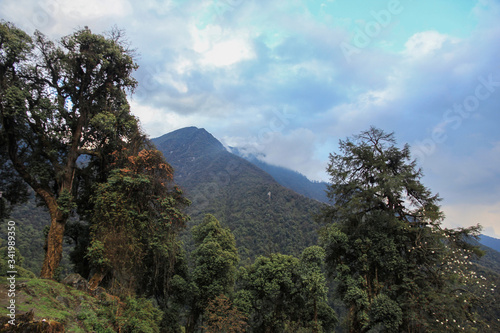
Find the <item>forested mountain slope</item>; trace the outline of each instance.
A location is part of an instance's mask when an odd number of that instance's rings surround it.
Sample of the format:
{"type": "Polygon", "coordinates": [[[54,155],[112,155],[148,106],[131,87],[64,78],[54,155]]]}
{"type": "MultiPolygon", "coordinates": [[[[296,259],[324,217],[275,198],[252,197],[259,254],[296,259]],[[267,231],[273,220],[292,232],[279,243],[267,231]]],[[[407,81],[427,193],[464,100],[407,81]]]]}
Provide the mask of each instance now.
{"type": "Polygon", "coordinates": [[[175,181],[184,190],[186,195],[192,202],[189,212],[192,225],[199,223],[206,213],[212,214],[234,232],[242,260],[246,260],[261,254],[276,252],[297,255],[306,247],[316,243],[318,226],[313,219],[313,215],[319,211],[321,203],[298,194],[291,190],[280,185],[267,173],[242,158],[227,151],[220,142],[204,129],[190,127],[175,131],[152,140],[175,170],[175,181]]]}

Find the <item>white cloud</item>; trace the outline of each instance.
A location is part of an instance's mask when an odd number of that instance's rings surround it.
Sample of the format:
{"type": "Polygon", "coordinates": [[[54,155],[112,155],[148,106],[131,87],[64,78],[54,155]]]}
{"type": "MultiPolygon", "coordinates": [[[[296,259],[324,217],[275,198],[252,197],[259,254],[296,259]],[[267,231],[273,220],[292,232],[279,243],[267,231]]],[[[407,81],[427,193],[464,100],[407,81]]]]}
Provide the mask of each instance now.
{"type": "Polygon", "coordinates": [[[128,0],[76,0],[72,1],[52,0],[27,0],[11,1],[7,0],[0,3],[0,14],[5,15],[4,19],[11,20],[19,26],[29,33],[39,30],[43,33],[53,38],[59,38],[65,35],[71,34],[75,29],[87,26],[99,33],[104,30],[108,30],[120,20],[132,14],[132,7],[128,0]]]}
{"type": "Polygon", "coordinates": [[[249,43],[243,40],[239,39],[230,39],[232,40],[223,41],[216,43],[212,48],[207,51],[203,53],[201,64],[208,66],[212,65],[218,67],[229,66],[244,60],[254,59],[255,55],[249,43]]]}
{"type": "Polygon", "coordinates": [[[187,115],[181,115],[168,109],[149,106],[138,103],[132,99],[130,102],[131,112],[140,119],[141,127],[145,130],[149,137],[154,138],[181,128],[192,126],[205,127],[210,124],[210,117],[195,115],[185,116],[187,115]]]}
{"type": "MultiPolygon", "coordinates": [[[[497,142],[488,147],[477,148],[464,146],[458,153],[452,146],[443,144],[436,146],[436,151],[427,157],[424,164],[424,173],[428,175],[426,178],[433,184],[432,189],[440,193],[447,205],[453,205],[463,202],[469,205],[477,205],[481,204],[490,205],[495,203],[500,194],[500,172],[498,168],[500,164],[500,143],[497,142]]],[[[456,140],[453,137],[448,140],[456,140]]]]}
{"type": "Polygon", "coordinates": [[[63,1],[52,0],[40,1],[40,3],[45,3],[52,4],[55,6],[59,6],[61,14],[71,16],[80,20],[85,19],[98,19],[106,17],[111,18],[123,17],[131,13],[131,6],[127,0],[76,0],[61,2],[63,1]]]}
{"type": "MultiPolygon", "coordinates": [[[[500,5],[495,0],[479,0],[471,15],[476,16],[479,25],[458,40],[451,31],[439,30],[446,20],[432,27],[423,23],[419,29],[418,17],[406,18],[404,14],[393,26],[403,28],[396,39],[396,28],[381,36],[348,64],[339,48],[340,42],[348,40],[346,26],[339,17],[351,14],[335,13],[336,17],[310,12],[312,5],[303,1],[282,2],[278,1],[196,1],[146,0],[141,2],[126,0],[79,0],[65,3],[61,0],[1,0],[0,15],[31,33],[36,28],[54,39],[70,34],[77,28],[87,25],[95,32],[100,33],[115,25],[125,29],[133,47],[141,54],[137,76],[139,88],[131,103],[133,112],[139,116],[146,131],[153,137],[186,126],[205,127],[218,138],[225,137],[237,146],[245,145],[266,153],[267,161],[296,169],[312,178],[324,172],[326,156],[318,156],[316,151],[335,152],[337,140],[358,133],[372,125],[395,132],[401,143],[423,141],[436,128],[444,128],[444,112],[475,92],[479,76],[488,77],[492,74],[495,82],[500,80],[498,62],[500,29],[498,20],[500,5]],[[292,105],[296,116],[283,126],[272,122],[275,114],[284,105],[292,105]],[[406,41],[404,52],[394,52],[408,33],[414,33],[406,41]],[[272,136],[266,136],[272,125],[276,127],[272,136]],[[391,48],[379,46],[386,43],[398,45],[391,48]]],[[[500,88],[488,100],[482,101],[479,109],[456,128],[446,127],[447,140],[437,145],[435,153],[427,159],[424,168],[430,188],[440,192],[448,206],[457,211],[464,202],[473,214],[482,215],[481,209],[492,206],[500,193],[498,170],[500,152],[487,145],[500,140],[496,126],[499,120],[500,88]]]]}
{"type": "Polygon", "coordinates": [[[405,49],[402,53],[407,57],[413,59],[420,59],[429,56],[431,56],[440,50],[446,42],[456,43],[458,40],[457,38],[453,38],[447,35],[440,33],[436,31],[426,31],[424,32],[419,32],[410,37],[409,39],[405,44],[405,49]]]}
{"type": "Polygon", "coordinates": [[[307,176],[313,180],[321,180],[325,179],[325,172],[326,164],[316,156],[314,148],[317,137],[311,130],[304,128],[298,128],[285,133],[279,130],[273,131],[269,128],[264,128],[258,137],[254,137],[250,142],[248,138],[238,137],[224,137],[224,144],[227,146],[233,146],[241,149],[243,153],[255,155],[264,162],[274,165],[280,166],[297,171],[307,176]]]}

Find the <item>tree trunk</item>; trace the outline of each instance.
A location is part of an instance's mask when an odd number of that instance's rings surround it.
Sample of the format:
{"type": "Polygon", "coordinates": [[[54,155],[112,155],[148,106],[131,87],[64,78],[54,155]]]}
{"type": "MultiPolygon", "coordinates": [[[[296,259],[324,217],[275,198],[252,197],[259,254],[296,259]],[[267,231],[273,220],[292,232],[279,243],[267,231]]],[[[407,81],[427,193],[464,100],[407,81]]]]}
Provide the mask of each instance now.
{"type": "Polygon", "coordinates": [[[91,290],[95,290],[99,285],[103,279],[105,275],[103,271],[99,270],[93,274],[89,281],[89,287],[91,290]]]}
{"type": "Polygon", "coordinates": [[[199,317],[199,315],[198,311],[193,311],[189,316],[186,325],[186,333],[194,333],[195,329],[196,329],[196,325],[198,321],[199,317]]]}
{"type": "Polygon", "coordinates": [[[315,296],[314,301],[314,326],[313,333],[318,333],[319,329],[318,324],[318,316],[317,301],[315,296]]]}
{"type": "Polygon", "coordinates": [[[41,278],[52,279],[55,271],[57,269],[62,258],[63,241],[65,226],[67,219],[59,210],[56,202],[54,198],[44,198],[49,208],[51,219],[51,223],[47,239],[47,247],[45,257],[40,275],[41,278]]]}

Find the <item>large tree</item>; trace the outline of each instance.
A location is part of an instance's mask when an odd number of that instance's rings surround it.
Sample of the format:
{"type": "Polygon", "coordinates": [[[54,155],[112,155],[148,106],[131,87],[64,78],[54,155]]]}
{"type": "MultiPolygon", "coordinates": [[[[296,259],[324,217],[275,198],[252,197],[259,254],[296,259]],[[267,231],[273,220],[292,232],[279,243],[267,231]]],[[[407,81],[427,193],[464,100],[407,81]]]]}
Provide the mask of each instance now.
{"type": "Polygon", "coordinates": [[[138,138],[142,138],[135,117],[131,115],[125,93],[135,88],[136,82],[131,75],[137,67],[126,44],[122,42],[121,34],[115,31],[107,36],[92,33],[88,28],[79,30],[55,43],[47,39],[43,34],[36,32],[33,39],[10,23],[0,22],[0,139],[13,168],[18,174],[33,190],[49,211],[51,220],[47,239],[46,254],[40,277],[51,278],[61,259],[64,229],[79,194],[75,181],[83,168],[93,166],[98,168],[85,173],[87,177],[102,177],[97,169],[105,169],[109,153],[131,144],[138,138]]]}
{"type": "Polygon", "coordinates": [[[326,280],[322,269],[325,252],[320,246],[312,246],[304,250],[300,259],[293,256],[276,253],[267,257],[259,256],[252,265],[242,270],[238,300],[240,304],[244,299],[249,305],[249,311],[250,324],[254,332],[331,332],[337,321],[336,312],[327,304],[327,293],[326,280]]]}
{"type": "Polygon", "coordinates": [[[328,194],[333,204],[325,208],[320,217],[329,224],[323,231],[322,240],[326,253],[327,269],[337,282],[337,293],[348,308],[348,324],[350,332],[365,332],[375,328],[390,332],[420,332],[444,329],[443,322],[455,320],[455,326],[447,329],[459,329],[473,324],[474,315],[467,292],[465,275],[459,276],[453,266],[457,255],[467,258],[480,252],[467,242],[467,238],[477,236],[479,227],[450,230],[440,226],[444,217],[438,204],[440,199],[421,183],[422,173],[410,156],[410,149],[408,145],[398,149],[393,135],[373,127],[350,139],[340,141],[340,153],[331,154],[328,169],[331,179],[328,194]]]}
{"type": "Polygon", "coordinates": [[[232,294],[236,277],[236,269],[239,259],[234,237],[230,229],[222,227],[218,220],[213,215],[207,214],[202,223],[192,228],[193,239],[196,247],[192,254],[194,261],[194,269],[192,273],[193,291],[190,302],[190,311],[186,327],[186,332],[194,332],[197,326],[200,317],[208,306],[209,302],[214,300],[221,295],[228,296],[232,294]]]}
{"type": "MultiPolygon", "coordinates": [[[[20,88],[21,83],[17,75],[17,64],[22,61],[26,60],[30,52],[32,45],[30,37],[20,30],[11,25],[0,22],[0,110],[4,110],[8,104],[7,99],[14,99],[20,88]]],[[[10,160],[8,156],[8,146],[3,130],[3,120],[0,124],[0,219],[6,218],[9,214],[12,206],[27,198],[27,187],[24,181],[13,168],[10,160]]]]}
{"type": "Polygon", "coordinates": [[[93,208],[89,215],[91,237],[86,256],[89,260],[92,273],[90,281],[91,287],[96,287],[104,278],[108,289],[119,295],[139,293],[155,298],[163,310],[168,307],[167,300],[171,293],[169,289],[180,249],[176,236],[183,229],[188,218],[181,210],[190,203],[183,197],[180,189],[173,184],[173,169],[164,159],[160,151],[152,149],[144,149],[136,154],[130,156],[126,150],[113,154],[116,161],[107,181],[94,185],[94,190],[90,200],[93,208]]]}

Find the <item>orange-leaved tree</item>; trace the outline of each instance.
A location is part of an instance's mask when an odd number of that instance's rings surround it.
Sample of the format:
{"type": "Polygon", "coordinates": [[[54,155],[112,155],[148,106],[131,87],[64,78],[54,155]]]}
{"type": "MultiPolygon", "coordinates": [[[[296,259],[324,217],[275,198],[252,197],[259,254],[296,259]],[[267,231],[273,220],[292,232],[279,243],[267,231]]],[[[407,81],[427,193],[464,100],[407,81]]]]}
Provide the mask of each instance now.
{"type": "Polygon", "coordinates": [[[190,202],[183,197],[180,189],[173,184],[173,169],[164,159],[160,151],[153,149],[143,149],[136,155],[128,155],[126,150],[115,153],[115,169],[111,171],[107,181],[97,185],[91,200],[93,207],[90,220],[91,238],[87,253],[92,269],[91,286],[95,287],[106,277],[106,286],[120,294],[130,294],[140,290],[149,296],[156,296],[160,302],[168,296],[168,284],[173,274],[177,256],[180,249],[176,237],[179,231],[185,227],[187,216],[182,210],[190,202]]]}
{"type": "Polygon", "coordinates": [[[205,325],[203,328],[206,333],[239,333],[246,332],[247,322],[247,317],[233,305],[230,299],[223,294],[222,294],[209,302],[207,307],[205,310],[205,325]]]}

